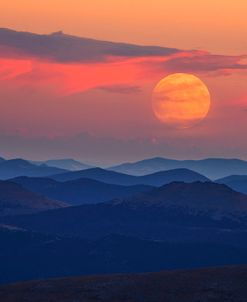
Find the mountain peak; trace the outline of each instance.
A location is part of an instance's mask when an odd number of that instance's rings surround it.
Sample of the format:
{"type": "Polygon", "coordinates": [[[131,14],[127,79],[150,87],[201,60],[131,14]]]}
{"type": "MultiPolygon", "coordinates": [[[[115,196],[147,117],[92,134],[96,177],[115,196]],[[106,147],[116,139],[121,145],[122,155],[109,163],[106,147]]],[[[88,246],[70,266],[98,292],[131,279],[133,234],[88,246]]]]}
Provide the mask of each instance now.
{"type": "Polygon", "coordinates": [[[177,182],[173,182],[147,192],[122,201],[122,202],[117,201],[118,204],[140,206],[158,206],[162,208],[175,207],[198,210],[199,211],[222,211],[222,213],[232,213],[237,212],[243,215],[247,215],[247,196],[241,193],[235,191],[223,184],[219,184],[211,182],[202,182],[198,181],[193,183],[177,182]]]}
{"type": "Polygon", "coordinates": [[[11,215],[17,215],[36,212],[43,211],[51,209],[61,208],[67,206],[64,202],[53,200],[36,193],[30,191],[24,188],[20,185],[11,181],[0,181],[0,216],[11,215]]]}

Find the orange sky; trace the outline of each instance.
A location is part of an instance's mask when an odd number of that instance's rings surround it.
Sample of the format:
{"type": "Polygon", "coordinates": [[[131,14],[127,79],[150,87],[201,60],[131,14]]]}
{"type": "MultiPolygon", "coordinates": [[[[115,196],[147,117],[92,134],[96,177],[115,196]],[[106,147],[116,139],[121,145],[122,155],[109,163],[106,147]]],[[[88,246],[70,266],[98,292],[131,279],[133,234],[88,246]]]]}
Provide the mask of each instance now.
{"type": "Polygon", "coordinates": [[[26,0],[0,0],[0,27],[6,27],[19,30],[23,30],[40,33],[47,33],[59,30],[78,35],[116,41],[123,41],[144,44],[151,44],[191,49],[191,48],[204,49],[217,53],[232,54],[239,54],[246,53],[247,45],[246,35],[247,31],[247,20],[246,16],[247,6],[247,0],[205,0],[201,1],[195,0],[174,0],[170,1],[160,0],[147,0],[139,1],[127,0],[123,1],[109,0],[44,0],[40,1],[26,0]]]}
{"type": "Polygon", "coordinates": [[[97,53],[103,49],[99,45],[86,52],[79,49],[80,56],[78,60],[78,44],[65,35],[50,35],[48,41],[67,41],[67,43],[43,45],[39,36],[36,44],[30,37],[35,36],[16,33],[10,40],[17,46],[13,48],[3,39],[0,44],[0,135],[1,155],[8,157],[25,157],[35,159],[54,157],[73,157],[92,162],[99,161],[112,162],[122,160],[136,160],[143,157],[158,156],[181,158],[194,158],[222,156],[247,158],[247,143],[245,139],[247,124],[247,92],[246,88],[247,66],[246,57],[238,54],[247,54],[247,20],[246,16],[247,4],[245,0],[226,1],[216,0],[172,0],[126,1],[108,0],[44,0],[40,1],[28,0],[0,0],[0,27],[35,33],[49,33],[61,30],[69,34],[112,41],[122,41],[128,43],[160,45],[182,49],[199,49],[203,51],[181,51],[152,56],[146,56],[137,50],[133,56],[119,57],[106,42],[107,52],[101,56],[97,53]],[[153,113],[151,98],[153,89],[159,80],[169,73],[186,72],[198,76],[207,86],[211,94],[212,104],[207,118],[195,127],[187,129],[171,129],[160,122],[153,113]],[[54,50],[54,45],[60,45],[58,49],[54,50]]]}

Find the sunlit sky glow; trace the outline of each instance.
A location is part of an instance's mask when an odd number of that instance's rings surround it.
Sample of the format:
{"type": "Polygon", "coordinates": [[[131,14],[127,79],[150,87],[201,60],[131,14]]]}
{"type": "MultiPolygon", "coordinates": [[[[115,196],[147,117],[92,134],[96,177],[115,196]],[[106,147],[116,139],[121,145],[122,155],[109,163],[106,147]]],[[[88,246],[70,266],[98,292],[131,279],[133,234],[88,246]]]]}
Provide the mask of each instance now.
{"type": "MultiPolygon", "coordinates": [[[[84,1],[74,0],[46,1],[17,0],[9,1],[1,0],[0,5],[0,27],[42,34],[48,34],[61,30],[67,34],[103,40],[177,48],[177,51],[161,52],[156,49],[156,53],[151,56],[139,49],[127,48],[122,55],[116,55],[116,51],[122,51],[123,46],[110,51],[107,46],[102,54],[90,46],[84,53],[77,52],[77,44],[72,43],[74,48],[68,52],[68,42],[62,45],[57,53],[52,52],[53,46],[49,49],[44,48],[44,44],[30,43],[23,42],[22,38],[13,38],[19,47],[10,46],[6,41],[0,41],[0,133],[1,155],[8,157],[22,156],[37,159],[44,159],[50,157],[73,157],[90,162],[111,163],[118,161],[131,160],[152,156],[163,156],[177,158],[197,158],[213,156],[236,157],[247,158],[247,143],[245,139],[247,124],[247,90],[246,86],[247,72],[247,21],[246,17],[247,3],[241,0],[231,1],[214,1],[176,0],[167,2],[162,0],[146,1],[126,1],[100,0],[84,1]],[[209,89],[212,101],[210,111],[206,119],[194,127],[187,129],[171,129],[157,119],[152,110],[152,92],[155,86],[163,77],[176,72],[184,72],[193,74],[201,79],[209,89]]],[[[63,39],[63,36],[55,35],[52,39],[56,41],[63,39]]]]}

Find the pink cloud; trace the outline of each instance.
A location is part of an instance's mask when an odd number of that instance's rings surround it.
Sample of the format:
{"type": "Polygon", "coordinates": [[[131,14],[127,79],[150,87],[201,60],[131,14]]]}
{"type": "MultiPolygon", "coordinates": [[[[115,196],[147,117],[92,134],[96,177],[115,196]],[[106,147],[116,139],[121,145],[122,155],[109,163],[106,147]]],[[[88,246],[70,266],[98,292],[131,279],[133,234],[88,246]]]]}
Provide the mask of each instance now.
{"type": "Polygon", "coordinates": [[[28,73],[30,73],[32,70],[32,63],[30,60],[24,59],[0,59],[0,80],[3,81],[14,79],[21,75],[28,73]]]}
{"type": "Polygon", "coordinates": [[[6,53],[0,52],[2,56],[0,60],[0,81],[11,81],[11,87],[20,86],[27,86],[36,89],[47,89],[59,95],[68,95],[78,93],[99,87],[118,87],[131,86],[136,85],[136,81],[148,82],[151,78],[155,79],[172,72],[189,72],[207,74],[213,74],[218,73],[226,75],[238,70],[247,70],[246,56],[228,56],[212,55],[203,51],[195,51],[179,52],[163,56],[123,57],[108,56],[103,62],[79,63],[66,63],[54,61],[44,60],[34,56],[30,57],[24,56],[23,58],[18,54],[15,58],[13,55],[14,49],[8,59],[6,53]]]}

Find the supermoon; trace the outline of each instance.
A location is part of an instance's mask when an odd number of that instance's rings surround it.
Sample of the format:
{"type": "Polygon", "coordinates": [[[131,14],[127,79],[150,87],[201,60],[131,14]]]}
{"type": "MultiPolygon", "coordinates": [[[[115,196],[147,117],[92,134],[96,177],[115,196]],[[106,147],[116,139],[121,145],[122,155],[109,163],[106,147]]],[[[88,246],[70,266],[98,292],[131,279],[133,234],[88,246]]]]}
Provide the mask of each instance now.
{"type": "Polygon", "coordinates": [[[209,112],[211,100],[210,99],[210,94],[205,84],[197,77],[191,74],[177,73],[176,74],[172,74],[162,79],[156,86],[153,91],[152,101],[153,111],[157,119],[169,126],[176,128],[190,128],[205,118],[209,112]]]}

